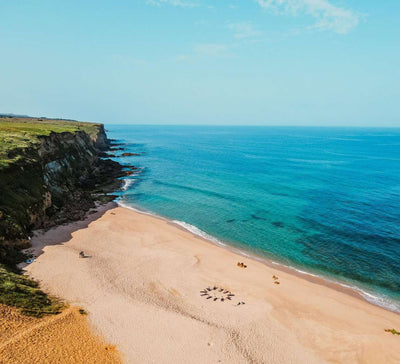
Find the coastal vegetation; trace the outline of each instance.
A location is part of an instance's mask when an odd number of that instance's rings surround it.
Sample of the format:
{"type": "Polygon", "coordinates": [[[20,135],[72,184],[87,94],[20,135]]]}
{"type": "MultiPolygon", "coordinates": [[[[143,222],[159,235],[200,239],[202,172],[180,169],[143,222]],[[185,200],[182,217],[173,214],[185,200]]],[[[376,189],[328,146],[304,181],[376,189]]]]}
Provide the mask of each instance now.
{"type": "Polygon", "coordinates": [[[45,314],[55,314],[59,313],[63,306],[61,302],[55,298],[50,297],[38,288],[38,283],[16,272],[6,268],[0,265],[0,304],[3,304],[16,307],[20,309],[22,313],[26,315],[40,317],[45,314]]]}
{"type": "Polygon", "coordinates": [[[33,148],[40,144],[42,137],[48,136],[52,133],[66,133],[64,132],[74,133],[78,131],[83,131],[93,138],[98,131],[99,124],[73,121],[69,120],[58,120],[42,118],[14,117],[6,116],[8,117],[0,117],[0,169],[8,166],[24,157],[23,151],[29,148],[33,148]]]}
{"type": "Polygon", "coordinates": [[[102,124],[88,123],[66,120],[39,118],[0,116],[0,303],[16,307],[26,315],[40,316],[45,313],[58,313],[62,305],[56,300],[49,297],[40,290],[37,283],[20,274],[17,265],[29,258],[22,251],[30,246],[30,239],[33,229],[46,228],[69,221],[81,219],[89,209],[95,206],[94,201],[108,201],[114,197],[107,194],[119,186],[121,177],[125,174],[121,165],[109,159],[104,151],[108,149],[109,144],[102,124]]]}
{"type": "Polygon", "coordinates": [[[388,332],[393,334],[394,335],[399,335],[400,337],[400,332],[395,329],[385,329],[385,332],[388,332]]]}

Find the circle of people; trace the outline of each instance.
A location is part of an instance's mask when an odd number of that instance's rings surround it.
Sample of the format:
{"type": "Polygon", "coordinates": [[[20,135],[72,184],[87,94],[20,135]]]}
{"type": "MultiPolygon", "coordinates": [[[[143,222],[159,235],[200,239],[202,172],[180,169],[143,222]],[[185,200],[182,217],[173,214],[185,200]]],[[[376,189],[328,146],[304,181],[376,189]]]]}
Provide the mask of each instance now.
{"type": "MultiPolygon", "coordinates": [[[[200,291],[200,296],[204,297],[208,300],[216,301],[220,300],[222,302],[227,301],[231,301],[235,294],[228,290],[214,286],[211,288],[210,286],[200,291]]],[[[235,306],[243,305],[246,303],[244,302],[238,302],[235,306]]]]}

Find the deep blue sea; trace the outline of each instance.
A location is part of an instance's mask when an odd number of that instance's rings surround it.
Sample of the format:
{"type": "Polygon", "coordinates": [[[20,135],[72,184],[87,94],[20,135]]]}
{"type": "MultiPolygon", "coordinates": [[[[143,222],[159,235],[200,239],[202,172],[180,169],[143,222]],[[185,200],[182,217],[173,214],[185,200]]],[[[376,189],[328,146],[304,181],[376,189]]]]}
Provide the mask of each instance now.
{"type": "Polygon", "coordinates": [[[207,234],[234,247],[285,265],[359,288],[370,301],[398,310],[400,301],[400,129],[259,127],[161,126],[145,126],[107,125],[108,136],[126,144],[126,151],[145,154],[141,156],[118,158],[118,161],[142,167],[141,173],[131,176],[120,198],[122,204],[146,210],[182,223],[195,232],[207,234]]]}

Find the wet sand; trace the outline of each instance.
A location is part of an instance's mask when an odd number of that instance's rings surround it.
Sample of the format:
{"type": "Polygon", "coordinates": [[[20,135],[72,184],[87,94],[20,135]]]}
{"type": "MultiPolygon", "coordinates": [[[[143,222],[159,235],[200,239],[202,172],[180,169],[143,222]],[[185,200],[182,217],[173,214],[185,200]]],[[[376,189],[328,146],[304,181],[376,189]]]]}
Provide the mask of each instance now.
{"type": "Polygon", "coordinates": [[[86,309],[91,323],[107,342],[116,345],[126,363],[314,363],[329,362],[352,363],[400,363],[400,338],[384,331],[389,328],[400,330],[400,315],[370,304],[357,297],[321,284],[247,258],[212,244],[164,220],[108,204],[90,216],[87,220],[59,227],[34,237],[33,246],[38,258],[26,268],[27,273],[40,281],[44,289],[86,309]],[[82,249],[87,257],[82,259],[77,256],[82,249]],[[237,262],[244,262],[247,268],[238,267],[237,262]]]}

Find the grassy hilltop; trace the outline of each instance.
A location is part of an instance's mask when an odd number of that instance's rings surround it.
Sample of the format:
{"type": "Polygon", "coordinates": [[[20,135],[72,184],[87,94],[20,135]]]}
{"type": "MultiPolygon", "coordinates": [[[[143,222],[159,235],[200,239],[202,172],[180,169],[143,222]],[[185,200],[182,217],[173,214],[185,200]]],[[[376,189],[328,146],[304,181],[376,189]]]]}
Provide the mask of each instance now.
{"type": "Polygon", "coordinates": [[[15,150],[32,147],[39,143],[39,137],[43,136],[47,136],[52,132],[60,133],[67,132],[85,131],[88,135],[92,136],[97,133],[100,124],[92,123],[80,122],[68,120],[38,118],[18,117],[0,116],[0,169],[9,165],[21,158],[21,154],[11,152],[15,150]]]}
{"type": "MultiPolygon", "coordinates": [[[[25,212],[28,205],[40,197],[43,184],[40,168],[28,166],[38,162],[38,155],[33,152],[42,141],[42,137],[48,136],[52,133],[74,133],[78,131],[84,131],[93,139],[99,131],[101,124],[81,122],[66,120],[12,116],[0,116],[0,225],[10,221],[10,213],[18,216],[25,212]],[[36,184],[39,192],[34,193],[36,184]],[[14,203],[4,204],[9,200],[14,203]]],[[[15,264],[27,259],[19,250],[27,246],[20,243],[17,238],[10,233],[13,227],[17,232],[20,228],[17,222],[6,225],[6,229],[0,229],[0,303],[17,307],[24,313],[28,315],[40,316],[47,313],[58,313],[62,306],[59,301],[48,296],[40,290],[37,283],[20,274],[15,264]]],[[[66,150],[67,155],[71,152],[66,150]]]]}

